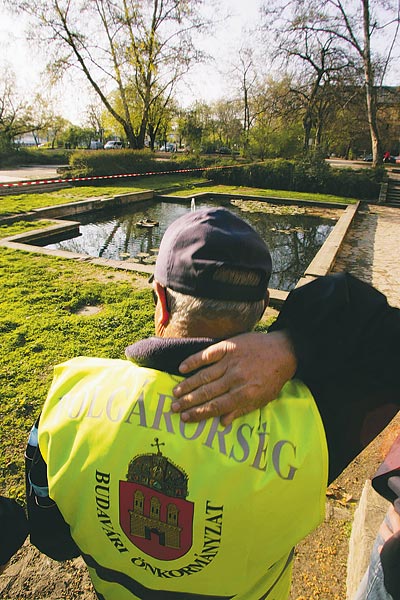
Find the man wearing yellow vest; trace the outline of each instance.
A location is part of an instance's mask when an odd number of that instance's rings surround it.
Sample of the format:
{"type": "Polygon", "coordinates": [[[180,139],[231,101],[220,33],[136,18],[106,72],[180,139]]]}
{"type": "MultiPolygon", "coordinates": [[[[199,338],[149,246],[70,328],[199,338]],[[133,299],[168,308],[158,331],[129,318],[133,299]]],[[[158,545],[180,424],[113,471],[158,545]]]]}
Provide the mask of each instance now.
{"type": "Polygon", "coordinates": [[[286,384],[277,400],[223,427],[218,418],[198,423],[185,423],[170,409],[182,359],[220,339],[251,330],[261,317],[268,302],[267,286],[271,272],[271,257],[263,240],[249,225],[226,209],[218,208],[189,212],[168,227],[161,244],[153,281],[156,337],[133,344],[125,350],[128,361],[78,357],[56,367],[52,385],[37,426],[32,429],[27,452],[27,496],[32,542],[48,555],[60,561],[81,554],[87,564],[99,599],[189,600],[193,599],[282,600],[288,597],[294,546],[323,520],[328,461],[324,427],[313,396],[303,383],[294,379],[286,384]]]}

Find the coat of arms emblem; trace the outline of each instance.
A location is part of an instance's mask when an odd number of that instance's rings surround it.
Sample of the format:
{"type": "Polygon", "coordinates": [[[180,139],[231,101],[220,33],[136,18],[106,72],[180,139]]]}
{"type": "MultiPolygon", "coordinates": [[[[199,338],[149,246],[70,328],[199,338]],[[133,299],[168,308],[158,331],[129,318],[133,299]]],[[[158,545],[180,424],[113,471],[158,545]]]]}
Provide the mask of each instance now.
{"type": "Polygon", "coordinates": [[[186,554],[192,545],[194,504],[186,499],[188,492],[188,477],[186,473],[161,453],[159,439],[155,438],[156,453],[142,454],[133,458],[129,464],[127,476],[127,481],[120,481],[119,492],[120,525],[126,535],[133,544],[148,555],[161,560],[174,560],[186,554]]]}

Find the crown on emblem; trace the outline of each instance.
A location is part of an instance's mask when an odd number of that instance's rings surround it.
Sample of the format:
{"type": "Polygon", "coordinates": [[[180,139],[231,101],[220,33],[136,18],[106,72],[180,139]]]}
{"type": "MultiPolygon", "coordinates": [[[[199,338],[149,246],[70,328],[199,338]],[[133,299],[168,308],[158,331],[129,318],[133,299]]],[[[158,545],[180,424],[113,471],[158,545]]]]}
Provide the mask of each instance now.
{"type": "Polygon", "coordinates": [[[155,438],[155,444],[150,444],[157,447],[157,453],[139,455],[133,458],[128,466],[127,481],[136,483],[158,491],[172,497],[186,498],[188,494],[188,477],[185,472],[162,454],[160,448],[165,443],[160,443],[158,438],[155,438]]]}

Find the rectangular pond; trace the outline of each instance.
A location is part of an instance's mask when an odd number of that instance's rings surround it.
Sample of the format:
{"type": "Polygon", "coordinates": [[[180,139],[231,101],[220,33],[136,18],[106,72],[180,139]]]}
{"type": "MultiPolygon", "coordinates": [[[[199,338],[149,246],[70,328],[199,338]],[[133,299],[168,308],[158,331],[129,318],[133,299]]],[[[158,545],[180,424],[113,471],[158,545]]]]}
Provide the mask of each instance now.
{"type": "MultiPolygon", "coordinates": [[[[40,245],[53,249],[60,249],[96,257],[153,264],[164,232],[173,221],[191,209],[191,199],[186,198],[181,200],[146,201],[112,210],[85,214],[73,218],[80,222],[80,235],[69,239],[52,239],[51,245],[44,240],[40,245]]],[[[240,216],[258,231],[269,247],[273,263],[273,272],[269,287],[286,291],[293,289],[335,225],[336,219],[305,214],[306,209],[296,206],[286,206],[251,200],[202,198],[196,200],[196,208],[218,206],[222,205],[240,216]]]]}

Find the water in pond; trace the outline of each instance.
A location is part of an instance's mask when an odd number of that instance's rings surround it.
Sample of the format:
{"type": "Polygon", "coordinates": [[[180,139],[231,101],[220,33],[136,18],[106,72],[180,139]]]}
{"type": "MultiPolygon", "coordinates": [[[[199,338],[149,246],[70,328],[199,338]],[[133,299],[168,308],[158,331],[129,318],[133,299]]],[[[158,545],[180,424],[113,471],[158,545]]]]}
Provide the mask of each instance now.
{"type": "MultiPolygon", "coordinates": [[[[59,248],[95,257],[153,263],[161,240],[167,227],[180,216],[193,209],[193,203],[187,199],[181,202],[146,202],[108,212],[86,214],[76,219],[81,223],[80,236],[48,245],[47,248],[59,248]],[[146,220],[158,224],[152,226],[146,220]]],[[[196,208],[225,205],[230,210],[238,214],[259,232],[270,248],[273,262],[273,273],[270,283],[271,288],[289,290],[293,288],[323,243],[335,224],[334,220],[301,214],[265,213],[261,210],[242,210],[245,205],[247,209],[255,204],[249,201],[245,203],[207,199],[196,200],[196,208]]],[[[277,212],[280,208],[275,205],[277,212]]]]}

